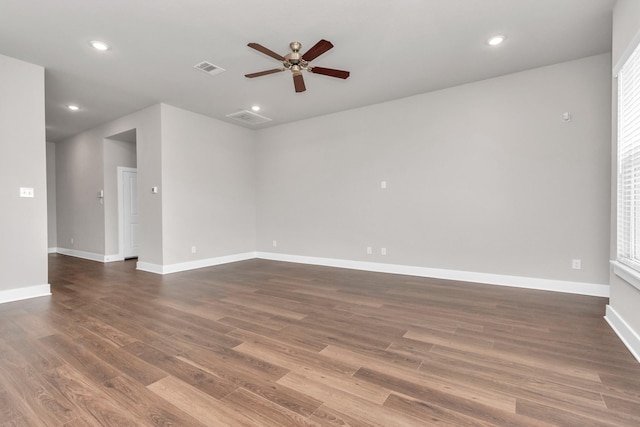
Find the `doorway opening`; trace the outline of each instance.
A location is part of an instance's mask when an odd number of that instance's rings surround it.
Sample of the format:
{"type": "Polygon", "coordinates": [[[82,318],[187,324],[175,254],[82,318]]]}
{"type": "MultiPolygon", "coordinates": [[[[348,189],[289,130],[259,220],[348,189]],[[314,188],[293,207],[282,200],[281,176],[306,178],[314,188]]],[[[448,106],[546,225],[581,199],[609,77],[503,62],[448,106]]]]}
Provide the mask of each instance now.
{"type": "Polygon", "coordinates": [[[105,232],[106,253],[117,253],[113,260],[133,259],[138,257],[139,243],[138,233],[139,225],[137,173],[137,133],[135,128],[105,138],[104,157],[105,188],[113,189],[107,194],[114,195],[108,200],[105,196],[105,232]]]}

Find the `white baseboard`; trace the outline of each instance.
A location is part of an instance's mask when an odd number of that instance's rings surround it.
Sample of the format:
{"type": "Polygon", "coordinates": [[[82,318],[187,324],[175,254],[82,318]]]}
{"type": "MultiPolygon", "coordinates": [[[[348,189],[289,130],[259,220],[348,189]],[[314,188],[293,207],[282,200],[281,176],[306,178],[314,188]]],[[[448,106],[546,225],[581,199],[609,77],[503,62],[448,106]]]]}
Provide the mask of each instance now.
{"type": "Polygon", "coordinates": [[[58,252],[58,248],[56,247],[49,247],[48,249],[48,253],[56,253],[58,252]]]}
{"type": "Polygon", "coordinates": [[[640,335],[630,327],[626,321],[609,305],[607,305],[605,319],[614,331],[629,350],[639,363],[640,361],[640,335]]]}
{"type": "Polygon", "coordinates": [[[604,297],[609,297],[609,284],[597,284],[535,278],[453,270],[390,264],[386,264],[326,258],[301,256],[264,252],[257,252],[255,257],[263,259],[325,266],[414,276],[488,284],[503,286],[541,290],[593,296],[604,297]]]}
{"type": "Polygon", "coordinates": [[[0,304],[5,303],[33,298],[38,297],[51,295],[50,287],[49,283],[44,285],[38,285],[20,288],[11,289],[2,291],[0,291],[0,304]]]}
{"type": "MultiPolygon", "coordinates": [[[[422,267],[402,265],[377,263],[328,258],[314,257],[265,252],[249,252],[224,256],[166,265],[162,265],[144,262],[137,262],[137,269],[157,274],[167,274],[257,258],[271,260],[333,267],[423,277],[470,282],[502,286],[541,290],[601,297],[609,297],[609,285],[527,277],[422,267]]],[[[121,261],[122,257],[118,255],[103,255],[61,248],[57,248],[58,253],[101,262],[121,261]]]]}
{"type": "Polygon", "coordinates": [[[136,264],[136,269],[139,270],[157,274],[164,274],[163,271],[163,267],[162,265],[138,261],[136,264]]]}
{"type": "Polygon", "coordinates": [[[98,254],[91,252],[77,251],[74,249],[60,248],[56,248],[56,252],[60,254],[65,255],[72,256],[78,258],[87,259],[91,261],[105,262],[118,261],[118,255],[106,255],[98,254]]]}
{"type": "Polygon", "coordinates": [[[234,262],[247,260],[256,258],[256,252],[247,252],[249,253],[244,253],[211,258],[192,261],[181,263],[166,265],[161,265],[142,262],[137,262],[137,269],[158,274],[167,274],[190,270],[202,268],[234,262]]]}

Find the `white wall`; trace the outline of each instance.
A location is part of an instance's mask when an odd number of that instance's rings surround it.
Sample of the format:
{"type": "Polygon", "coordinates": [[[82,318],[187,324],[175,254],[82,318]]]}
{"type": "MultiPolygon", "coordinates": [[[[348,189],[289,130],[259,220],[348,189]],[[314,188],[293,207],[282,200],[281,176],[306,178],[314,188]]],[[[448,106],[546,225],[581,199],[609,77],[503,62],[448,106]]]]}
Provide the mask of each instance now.
{"type": "Polygon", "coordinates": [[[2,205],[0,212],[0,288],[0,302],[49,294],[47,256],[47,196],[44,97],[44,68],[0,55],[0,198],[2,205]],[[19,198],[19,187],[29,187],[34,189],[34,198],[19,198]]]}
{"type": "Polygon", "coordinates": [[[164,265],[169,266],[233,255],[252,253],[255,249],[256,232],[254,135],[252,131],[167,105],[162,104],[162,141],[163,243],[164,265]],[[196,246],[196,253],[192,253],[192,246],[196,246]]]}
{"type": "MultiPolygon", "coordinates": [[[[612,272],[610,276],[610,302],[607,308],[607,319],[637,358],[640,360],[640,290],[625,281],[612,272]]],[[[613,24],[613,32],[612,63],[616,66],[634,40],[640,40],[640,2],[636,0],[618,0],[614,9],[613,24]]],[[[617,169],[613,161],[611,180],[612,184],[611,214],[611,259],[615,261],[617,252],[616,245],[616,232],[617,226],[615,193],[617,178],[617,169]]],[[[613,123],[617,123],[616,107],[617,103],[617,81],[614,77],[613,82],[614,91],[612,95],[613,123]]],[[[615,160],[617,153],[617,138],[616,127],[613,125],[612,140],[612,156],[615,160]]]]}
{"type": "Polygon", "coordinates": [[[258,251],[276,253],[413,266],[606,285],[609,277],[608,263],[610,176],[610,55],[600,55],[381,104],[261,130],[258,142],[258,251]],[[571,259],[582,259],[582,270],[571,269],[571,259]],[[574,119],[566,124],[561,115],[568,110],[574,119]],[[366,255],[366,246],[373,246],[374,254],[366,255]],[[382,180],[387,181],[388,189],[380,190],[382,180]],[[387,248],[387,256],[379,254],[382,247],[387,248]]]}
{"type": "Polygon", "coordinates": [[[46,142],[46,166],[47,188],[47,220],[48,242],[49,251],[55,251],[57,244],[56,194],[55,173],[55,143],[46,142]]]}

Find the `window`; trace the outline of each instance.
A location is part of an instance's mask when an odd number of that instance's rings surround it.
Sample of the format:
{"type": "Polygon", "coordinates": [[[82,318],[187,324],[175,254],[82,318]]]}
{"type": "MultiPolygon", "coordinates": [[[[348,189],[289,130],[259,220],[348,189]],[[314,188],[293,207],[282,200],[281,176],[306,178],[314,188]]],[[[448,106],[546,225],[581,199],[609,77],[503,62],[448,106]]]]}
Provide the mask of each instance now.
{"type": "Polygon", "coordinates": [[[618,74],[618,180],[617,256],[618,261],[640,272],[640,45],[638,45],[621,68],[618,74]]]}

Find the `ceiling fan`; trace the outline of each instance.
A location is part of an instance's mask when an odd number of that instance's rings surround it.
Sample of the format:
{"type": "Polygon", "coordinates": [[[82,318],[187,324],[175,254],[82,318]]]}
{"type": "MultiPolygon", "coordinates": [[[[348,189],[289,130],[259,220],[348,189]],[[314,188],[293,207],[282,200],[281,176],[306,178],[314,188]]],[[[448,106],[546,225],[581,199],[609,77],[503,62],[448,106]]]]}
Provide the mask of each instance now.
{"type": "Polygon", "coordinates": [[[299,53],[302,46],[300,42],[293,42],[288,45],[292,52],[282,56],[257,43],[249,43],[248,46],[281,62],[282,62],[283,68],[276,68],[254,73],[246,74],[245,77],[249,78],[253,78],[284,71],[291,70],[293,77],[295,92],[304,92],[306,89],[302,73],[302,71],[307,71],[312,73],[345,79],[349,77],[350,72],[346,71],[329,68],[311,66],[309,62],[333,48],[333,43],[323,39],[318,42],[306,52],[303,54],[299,53]]]}

